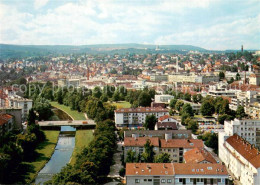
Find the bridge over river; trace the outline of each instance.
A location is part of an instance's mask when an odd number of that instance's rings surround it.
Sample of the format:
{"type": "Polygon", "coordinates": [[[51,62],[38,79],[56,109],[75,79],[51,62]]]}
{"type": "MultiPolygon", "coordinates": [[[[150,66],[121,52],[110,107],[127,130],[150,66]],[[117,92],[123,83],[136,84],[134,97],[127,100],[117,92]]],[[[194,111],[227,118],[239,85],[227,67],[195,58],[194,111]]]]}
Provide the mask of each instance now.
{"type": "Polygon", "coordinates": [[[43,128],[52,127],[70,126],[77,128],[93,128],[97,125],[96,124],[93,120],[87,119],[89,120],[75,120],[59,121],[40,121],[38,122],[39,126],[43,128]]]}

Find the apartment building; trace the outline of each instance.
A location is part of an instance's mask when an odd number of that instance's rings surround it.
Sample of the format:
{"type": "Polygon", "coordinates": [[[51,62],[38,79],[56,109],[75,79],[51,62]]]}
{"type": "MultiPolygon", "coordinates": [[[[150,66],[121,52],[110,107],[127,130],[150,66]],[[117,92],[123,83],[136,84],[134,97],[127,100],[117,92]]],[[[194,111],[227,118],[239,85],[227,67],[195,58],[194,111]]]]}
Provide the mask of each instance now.
{"type": "Polygon", "coordinates": [[[29,111],[32,107],[33,100],[28,99],[20,97],[21,96],[14,95],[16,96],[13,96],[9,98],[8,97],[9,105],[10,107],[15,108],[21,108],[22,110],[22,119],[24,122],[27,118],[28,113],[29,115],[29,111]]]}
{"type": "Polygon", "coordinates": [[[166,136],[166,134],[169,139],[191,139],[191,130],[126,130],[128,131],[124,131],[124,137],[157,137],[161,139],[165,138],[166,136]]]}
{"type": "Polygon", "coordinates": [[[125,137],[124,140],[124,148],[125,146],[124,155],[124,156],[126,160],[127,152],[130,150],[135,151],[136,155],[141,154],[144,152],[144,146],[148,139],[150,142],[152,146],[153,144],[155,154],[164,153],[168,153],[170,156],[172,161],[175,162],[183,162],[183,154],[188,151],[194,148],[203,148],[204,146],[203,142],[202,140],[192,139],[171,139],[170,140],[171,136],[170,134],[165,134],[165,139],[160,139],[157,137],[138,137],[137,135],[133,135],[133,137],[125,137]]]}
{"type": "Polygon", "coordinates": [[[0,114],[0,136],[1,136],[10,131],[14,128],[14,117],[12,115],[6,114],[0,114]]]}
{"type": "Polygon", "coordinates": [[[170,100],[174,98],[174,96],[170,95],[155,95],[155,101],[153,102],[158,103],[164,103],[168,104],[170,101],[170,100]]]}
{"type": "Polygon", "coordinates": [[[232,136],[225,136],[225,134],[220,132],[219,137],[219,155],[220,159],[224,162],[226,166],[232,174],[234,178],[240,182],[241,184],[252,185],[256,185],[260,184],[260,151],[244,139],[238,135],[236,134],[232,136]]]}
{"type": "Polygon", "coordinates": [[[138,127],[142,127],[144,122],[147,115],[155,115],[157,119],[165,115],[169,115],[168,109],[163,108],[159,107],[142,107],[138,108],[124,108],[115,110],[115,123],[117,127],[133,127],[137,128],[138,127]]]}
{"type": "Polygon", "coordinates": [[[260,119],[260,101],[258,102],[256,102],[251,104],[247,107],[245,107],[245,110],[246,114],[250,115],[253,119],[260,119]]]}
{"type": "Polygon", "coordinates": [[[167,137],[164,139],[160,139],[160,153],[167,153],[170,155],[172,162],[178,162],[182,163],[184,161],[183,159],[183,155],[188,151],[195,148],[203,148],[204,146],[203,142],[202,140],[194,139],[168,139],[167,137]]]}
{"type": "Polygon", "coordinates": [[[169,75],[168,77],[168,81],[171,82],[187,82],[200,83],[204,84],[205,83],[214,82],[218,82],[219,80],[219,76],[216,76],[212,74],[207,75],[203,75],[187,74],[172,74],[174,75],[169,75]]]}
{"type": "Polygon", "coordinates": [[[198,184],[199,185],[215,184],[222,185],[228,184],[228,173],[225,166],[220,164],[196,164],[174,163],[126,163],[126,184],[129,185],[141,184],[144,185],[167,185],[165,184],[173,185],[171,184],[181,185],[185,184],[190,185],[198,184]]]}
{"type": "Polygon", "coordinates": [[[233,110],[237,110],[238,106],[248,107],[251,104],[258,101],[259,103],[260,99],[260,96],[257,91],[244,91],[246,92],[241,91],[237,91],[236,94],[236,98],[231,98],[231,102],[229,106],[229,108],[233,110]]]}
{"type": "Polygon", "coordinates": [[[149,142],[150,140],[150,144],[154,146],[153,149],[156,155],[157,154],[159,153],[159,138],[155,137],[125,137],[124,140],[124,160],[125,160],[127,156],[127,152],[130,150],[134,151],[136,153],[136,157],[139,153],[141,155],[144,151],[144,146],[148,140],[149,142]]]}
{"type": "Polygon", "coordinates": [[[255,145],[259,150],[260,148],[260,120],[248,119],[243,119],[241,120],[235,119],[233,120],[224,122],[224,130],[227,136],[231,136],[235,134],[236,134],[248,141],[250,144],[255,145]]]}
{"type": "Polygon", "coordinates": [[[168,81],[168,75],[150,75],[150,80],[153,81],[168,81]]]}
{"type": "Polygon", "coordinates": [[[217,163],[217,162],[210,152],[209,152],[204,148],[195,148],[190,150],[186,152],[185,151],[184,158],[185,163],[210,163],[214,164],[212,163],[217,163]]]}

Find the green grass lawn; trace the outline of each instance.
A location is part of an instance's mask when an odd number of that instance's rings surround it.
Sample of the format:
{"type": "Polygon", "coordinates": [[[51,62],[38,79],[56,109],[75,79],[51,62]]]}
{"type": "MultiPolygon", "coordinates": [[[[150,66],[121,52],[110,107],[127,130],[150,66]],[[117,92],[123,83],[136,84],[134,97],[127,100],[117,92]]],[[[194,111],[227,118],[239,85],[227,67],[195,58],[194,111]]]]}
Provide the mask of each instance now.
{"type": "Polygon", "coordinates": [[[91,141],[93,139],[93,135],[92,130],[78,130],[76,131],[75,142],[75,147],[73,152],[72,155],[70,162],[71,165],[75,164],[76,160],[76,155],[80,153],[82,149],[88,145],[91,141]]]}
{"type": "Polygon", "coordinates": [[[128,102],[124,101],[119,101],[121,102],[112,102],[111,105],[113,105],[117,107],[117,109],[122,108],[130,108],[131,106],[132,105],[128,102]]]}
{"type": "Polygon", "coordinates": [[[85,115],[84,117],[84,113],[76,111],[77,110],[71,110],[70,107],[60,104],[57,102],[50,102],[52,106],[57,108],[65,112],[71,117],[75,120],[86,120],[85,115]]]}
{"type": "Polygon", "coordinates": [[[23,162],[23,166],[24,165],[30,166],[30,172],[26,174],[25,179],[26,183],[31,183],[36,178],[38,173],[50,159],[55,149],[57,141],[58,141],[59,131],[44,131],[44,132],[46,136],[46,141],[43,142],[36,148],[37,156],[32,162],[23,162]]]}

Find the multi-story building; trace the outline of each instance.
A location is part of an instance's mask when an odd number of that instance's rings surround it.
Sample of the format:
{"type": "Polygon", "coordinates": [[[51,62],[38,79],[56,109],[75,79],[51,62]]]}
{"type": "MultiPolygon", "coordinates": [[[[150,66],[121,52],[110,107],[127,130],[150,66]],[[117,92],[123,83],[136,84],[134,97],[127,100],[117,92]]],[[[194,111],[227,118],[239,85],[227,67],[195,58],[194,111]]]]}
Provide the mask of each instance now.
{"type": "Polygon", "coordinates": [[[174,96],[170,95],[155,95],[155,103],[163,103],[167,104],[171,101],[170,100],[174,98],[174,96]]]}
{"type": "Polygon", "coordinates": [[[153,144],[155,154],[164,153],[168,153],[170,156],[172,161],[175,162],[183,162],[183,154],[188,151],[194,148],[203,148],[204,145],[202,140],[190,139],[171,139],[170,140],[171,136],[170,134],[165,134],[165,139],[160,139],[157,137],[139,137],[136,135],[131,136],[133,137],[125,137],[124,140],[124,148],[125,146],[124,155],[124,156],[126,160],[127,152],[130,150],[135,151],[136,155],[141,154],[144,152],[144,146],[148,139],[150,142],[152,146],[153,144]]]}
{"type": "Polygon", "coordinates": [[[174,75],[169,75],[168,77],[168,81],[171,82],[187,82],[200,83],[204,84],[205,83],[214,82],[218,82],[219,80],[219,76],[216,76],[212,74],[208,75],[203,75],[187,74],[172,74],[174,75]]]}
{"type": "Polygon", "coordinates": [[[247,91],[245,92],[241,91],[237,91],[236,94],[236,98],[231,98],[231,102],[229,106],[231,110],[237,110],[238,106],[248,107],[251,104],[258,101],[259,102],[260,100],[260,96],[257,91],[247,91]]]}
{"type": "Polygon", "coordinates": [[[150,140],[150,144],[153,145],[153,149],[156,155],[157,154],[159,153],[159,138],[155,137],[125,137],[124,140],[124,158],[125,160],[127,156],[127,152],[130,150],[134,151],[137,154],[135,155],[142,154],[144,151],[144,146],[148,140],[149,142],[150,140]]]}
{"type": "Polygon", "coordinates": [[[197,148],[203,148],[204,146],[203,142],[202,140],[194,139],[168,139],[167,137],[164,139],[160,139],[160,153],[167,153],[170,155],[172,162],[180,162],[180,163],[184,161],[183,158],[184,153],[192,149],[197,148]]]}
{"type": "Polygon", "coordinates": [[[14,119],[12,115],[6,114],[0,114],[0,136],[1,136],[6,133],[10,131],[14,128],[14,119]]]}
{"type": "Polygon", "coordinates": [[[190,150],[186,152],[185,151],[184,158],[185,163],[217,163],[217,162],[213,156],[212,156],[210,152],[209,152],[204,148],[195,148],[190,150]]]}
{"type": "Polygon", "coordinates": [[[246,114],[250,115],[253,119],[260,119],[260,101],[258,102],[256,102],[251,104],[247,107],[245,107],[245,110],[246,114]]]}
{"type": "Polygon", "coordinates": [[[236,134],[232,136],[226,136],[224,132],[223,132],[219,134],[219,155],[220,159],[224,162],[226,166],[229,170],[233,177],[237,180],[242,184],[251,185],[256,185],[260,184],[260,151],[244,139],[238,135],[236,134]]]}
{"type": "Polygon", "coordinates": [[[14,95],[16,96],[11,97],[8,99],[9,103],[9,106],[15,108],[21,108],[22,110],[22,119],[23,121],[26,120],[27,116],[29,113],[29,111],[32,107],[33,100],[28,99],[20,97],[21,96],[14,95]]]}
{"type": "Polygon", "coordinates": [[[161,139],[165,138],[167,134],[167,138],[172,139],[191,139],[191,130],[126,130],[128,131],[124,131],[124,137],[157,137],[161,139]]]}
{"type": "Polygon", "coordinates": [[[126,184],[129,185],[141,184],[144,185],[162,185],[166,184],[173,185],[171,184],[181,185],[185,184],[190,185],[198,184],[199,185],[208,185],[214,184],[223,185],[228,184],[228,173],[225,166],[220,164],[196,164],[174,163],[126,163],[126,184]]]}
{"type": "Polygon", "coordinates": [[[150,78],[151,81],[168,81],[168,75],[151,75],[150,78]]]}
{"type": "Polygon", "coordinates": [[[224,122],[224,130],[227,136],[231,136],[235,134],[236,134],[248,141],[249,143],[254,145],[258,148],[260,149],[260,120],[248,119],[243,119],[241,120],[235,119],[233,120],[224,122]]]}
{"type": "Polygon", "coordinates": [[[142,107],[138,108],[124,108],[115,110],[115,123],[117,127],[142,127],[144,122],[147,115],[155,115],[157,119],[162,116],[167,115],[169,115],[169,113],[167,109],[159,107],[142,107]]]}

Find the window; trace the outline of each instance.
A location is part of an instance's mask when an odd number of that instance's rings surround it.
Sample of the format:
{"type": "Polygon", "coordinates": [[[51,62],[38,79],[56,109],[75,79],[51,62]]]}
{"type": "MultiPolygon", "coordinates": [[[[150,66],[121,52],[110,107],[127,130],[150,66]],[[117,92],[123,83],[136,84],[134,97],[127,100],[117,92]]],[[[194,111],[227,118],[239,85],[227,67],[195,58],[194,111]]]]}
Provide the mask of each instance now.
{"type": "Polygon", "coordinates": [[[208,170],[212,170],[212,167],[207,167],[208,170]]]}
{"type": "Polygon", "coordinates": [[[149,182],[152,182],[152,179],[148,179],[149,182]]]}
{"type": "Polygon", "coordinates": [[[165,179],[161,179],[161,183],[166,183],[166,180],[165,179]]]}
{"type": "Polygon", "coordinates": [[[179,182],[183,182],[183,179],[181,178],[180,177],[179,182]]]}
{"type": "Polygon", "coordinates": [[[148,179],[144,179],[145,183],[147,180],[148,179]]]}
{"type": "Polygon", "coordinates": [[[172,180],[171,179],[167,179],[167,183],[172,183],[172,180]]]}
{"type": "Polygon", "coordinates": [[[140,183],[140,179],[135,179],[135,183],[140,183]]]}
{"type": "Polygon", "coordinates": [[[217,180],[220,184],[221,180],[221,179],[217,179],[217,180]]]}

